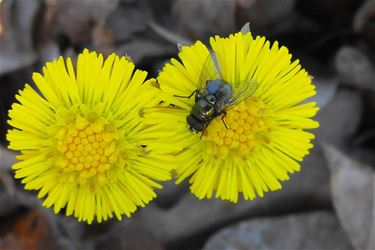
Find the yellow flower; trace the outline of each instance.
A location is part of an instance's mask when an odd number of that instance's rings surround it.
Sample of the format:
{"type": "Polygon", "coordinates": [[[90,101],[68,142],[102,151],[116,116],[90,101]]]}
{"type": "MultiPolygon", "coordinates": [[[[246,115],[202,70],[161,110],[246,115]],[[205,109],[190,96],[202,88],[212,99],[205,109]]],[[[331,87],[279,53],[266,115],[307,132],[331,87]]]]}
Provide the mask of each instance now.
{"type": "MultiPolygon", "coordinates": [[[[272,44],[263,37],[253,38],[250,32],[240,32],[225,38],[216,36],[210,40],[223,80],[232,86],[235,93],[239,91],[242,83],[257,84],[256,90],[249,98],[228,110],[223,123],[221,115],[214,118],[208,125],[202,136],[189,130],[187,119],[195,102],[195,98],[182,98],[177,96],[189,96],[195,91],[206,60],[210,54],[208,48],[199,41],[191,46],[184,46],[179,54],[180,61],[173,59],[167,64],[159,75],[158,80],[165,104],[170,106],[151,110],[146,115],[155,123],[162,124],[171,131],[170,138],[165,140],[165,149],[174,150],[177,161],[176,173],[178,177],[176,184],[190,177],[190,189],[199,199],[212,197],[216,191],[216,198],[238,202],[238,194],[242,193],[244,200],[253,199],[257,196],[263,197],[264,192],[281,189],[280,181],[289,180],[288,174],[301,170],[299,163],[309,152],[314,135],[304,130],[319,127],[319,123],[311,119],[318,110],[315,102],[302,102],[315,94],[315,86],[311,84],[311,78],[305,70],[301,68],[298,60],[291,62],[291,55],[285,47],[279,48],[277,41],[272,44]]],[[[213,66],[204,80],[215,80],[216,70],[213,66]]]]}
{"type": "Polygon", "coordinates": [[[120,58],[112,53],[105,61],[103,55],[85,50],[78,58],[76,72],[69,57],[65,63],[63,58],[46,64],[43,69],[44,75],[33,73],[33,79],[41,94],[34,90],[27,84],[16,97],[19,103],[14,103],[9,113],[9,124],[15,128],[8,131],[9,148],[20,151],[19,162],[13,165],[16,178],[23,178],[22,182],[27,190],[39,190],[38,199],[46,196],[43,206],[54,208],[55,214],[66,206],[66,216],[73,215],[80,220],[91,224],[95,217],[98,222],[116,216],[120,221],[123,214],[129,216],[140,206],[144,206],[156,196],[153,189],[162,187],[154,181],[166,180],[170,178],[170,169],[165,157],[155,148],[146,147],[147,141],[158,135],[158,129],[145,124],[139,117],[140,108],[157,105],[160,101],[156,98],[152,80],[145,82],[146,72],[134,69],[135,65],[124,57],[120,58]]]}

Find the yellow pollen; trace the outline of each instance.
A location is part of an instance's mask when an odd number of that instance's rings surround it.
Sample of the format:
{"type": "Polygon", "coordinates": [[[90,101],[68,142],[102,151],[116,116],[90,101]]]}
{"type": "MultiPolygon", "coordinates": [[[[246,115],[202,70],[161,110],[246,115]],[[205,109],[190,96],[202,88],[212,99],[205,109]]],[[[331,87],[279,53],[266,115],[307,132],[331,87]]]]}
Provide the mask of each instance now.
{"type": "Polygon", "coordinates": [[[88,136],[89,143],[90,142],[94,142],[96,139],[95,135],[92,135],[92,134],[88,136]]]}
{"type": "Polygon", "coordinates": [[[73,138],[75,137],[70,137],[69,135],[66,139],[66,143],[72,143],[73,142],[73,138]]]}
{"type": "Polygon", "coordinates": [[[67,159],[72,159],[73,157],[73,153],[70,151],[68,151],[65,155],[67,159]]]}
{"type": "MultiPolygon", "coordinates": [[[[238,123],[236,122],[231,122],[231,128],[235,130],[238,128],[238,123]]],[[[224,131],[224,133],[225,133],[225,132],[224,131]]]]}
{"type": "Polygon", "coordinates": [[[225,140],[225,144],[229,146],[230,144],[231,146],[232,141],[233,140],[229,137],[226,137],[225,140]]]}
{"type": "Polygon", "coordinates": [[[254,116],[250,115],[249,115],[246,120],[248,123],[253,123],[255,120],[254,116]]]}
{"type": "Polygon", "coordinates": [[[261,101],[254,97],[244,102],[241,103],[232,109],[228,111],[224,119],[225,123],[228,128],[226,128],[221,119],[221,117],[218,117],[211,121],[203,137],[203,141],[207,144],[207,153],[216,158],[239,157],[243,159],[250,157],[256,146],[262,143],[270,143],[271,138],[269,135],[272,130],[265,114],[265,106],[261,101]]]}
{"type": "Polygon", "coordinates": [[[238,122],[239,127],[244,125],[245,124],[245,120],[243,119],[239,119],[238,122]]]}
{"type": "Polygon", "coordinates": [[[240,134],[244,133],[244,131],[245,131],[243,127],[239,127],[236,131],[239,135],[240,134]]]}
{"type": "Polygon", "coordinates": [[[77,177],[80,184],[86,183],[90,178],[94,178],[93,181],[100,180],[100,183],[103,183],[107,177],[106,173],[118,159],[119,155],[116,149],[117,145],[113,135],[115,132],[113,127],[111,127],[111,131],[107,131],[106,126],[102,126],[103,122],[91,122],[91,120],[81,116],[77,116],[75,122],[71,122],[64,127],[60,129],[57,139],[57,149],[62,155],[62,159],[57,163],[61,169],[77,177]]]}
{"type": "Polygon", "coordinates": [[[239,112],[234,110],[232,116],[234,120],[235,118],[235,120],[239,118],[240,115],[239,112]]]}
{"type": "Polygon", "coordinates": [[[81,163],[77,163],[76,167],[73,166],[73,168],[75,168],[77,170],[82,170],[83,168],[83,164],[81,163]]]}
{"type": "Polygon", "coordinates": [[[88,162],[92,162],[93,160],[93,156],[90,155],[86,157],[86,161],[88,162]]]}

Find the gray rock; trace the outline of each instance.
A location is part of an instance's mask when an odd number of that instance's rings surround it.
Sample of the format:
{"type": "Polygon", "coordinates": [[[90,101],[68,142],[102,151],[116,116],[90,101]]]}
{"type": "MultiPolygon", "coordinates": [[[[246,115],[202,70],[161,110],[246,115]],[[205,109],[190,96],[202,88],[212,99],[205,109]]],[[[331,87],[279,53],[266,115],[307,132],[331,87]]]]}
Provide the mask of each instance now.
{"type": "Polygon", "coordinates": [[[61,53],[57,43],[53,42],[54,41],[50,41],[46,44],[45,44],[39,52],[39,60],[42,62],[47,62],[51,61],[56,60],[61,56],[61,53]]]}
{"type": "Polygon", "coordinates": [[[84,229],[85,224],[80,222],[78,222],[76,218],[71,216],[69,217],[60,214],[56,216],[58,229],[59,230],[60,240],[63,249],[69,250],[72,249],[82,249],[89,250],[93,249],[93,245],[85,244],[86,242],[83,241],[84,229]]]}
{"type": "Polygon", "coordinates": [[[131,38],[132,34],[136,32],[144,31],[147,27],[147,23],[150,16],[144,11],[138,7],[130,5],[124,6],[126,5],[119,5],[108,17],[106,21],[105,27],[113,34],[113,38],[115,42],[123,42],[131,38]]]}
{"type": "Polygon", "coordinates": [[[235,15],[236,1],[228,0],[217,1],[215,0],[200,0],[196,1],[184,0],[179,0],[174,2],[172,9],[172,15],[179,32],[186,37],[194,40],[199,39],[205,39],[214,34],[229,34],[236,30],[235,21],[235,15]]]}
{"type": "Polygon", "coordinates": [[[148,24],[149,28],[154,32],[157,34],[166,41],[167,41],[175,46],[177,43],[177,47],[180,51],[180,46],[183,45],[189,46],[193,44],[193,41],[190,40],[160,25],[154,21],[152,20],[150,20],[148,24]]]}
{"type": "Polygon", "coordinates": [[[375,1],[373,0],[366,0],[356,12],[353,21],[353,30],[356,32],[363,32],[367,23],[370,22],[373,17],[375,17],[375,1]]]}
{"type": "Polygon", "coordinates": [[[4,217],[13,212],[16,208],[18,204],[15,195],[16,189],[14,181],[9,171],[2,169],[0,169],[0,217],[4,217]]]}
{"type": "Polygon", "coordinates": [[[169,208],[176,204],[189,190],[188,183],[185,182],[178,185],[175,184],[175,180],[171,180],[167,182],[163,182],[163,188],[161,189],[156,190],[157,196],[153,202],[159,206],[160,207],[165,208],[169,208]]]}
{"type": "Polygon", "coordinates": [[[61,249],[58,238],[54,229],[54,226],[45,215],[43,212],[36,208],[30,208],[21,213],[16,216],[14,215],[7,217],[8,222],[2,231],[0,235],[0,245],[1,249],[32,249],[39,250],[50,249],[54,249],[58,250],[61,249]]]}
{"type": "Polygon", "coordinates": [[[317,114],[316,118],[320,123],[320,127],[316,130],[312,131],[317,135],[317,139],[341,147],[347,145],[352,135],[356,132],[361,120],[363,111],[362,108],[362,101],[360,95],[357,93],[352,91],[340,89],[332,100],[323,108],[317,114]]]}
{"type": "Polygon", "coordinates": [[[0,216],[5,216],[9,214],[15,210],[18,205],[16,198],[16,189],[15,185],[14,180],[9,170],[12,164],[16,161],[14,153],[0,146],[0,216]]]}
{"type": "Polygon", "coordinates": [[[151,203],[145,208],[140,211],[143,222],[148,229],[162,242],[170,242],[185,238],[199,233],[217,229],[221,226],[236,221],[240,218],[257,216],[261,215],[264,216],[274,214],[282,213],[286,211],[297,211],[302,208],[304,209],[325,208],[330,207],[330,202],[328,176],[328,170],[325,165],[325,162],[321,153],[319,147],[315,147],[304,161],[301,172],[293,174],[289,181],[282,183],[282,189],[278,191],[266,193],[263,198],[257,198],[252,201],[240,201],[236,204],[216,199],[209,200],[207,199],[200,200],[190,193],[186,194],[177,204],[168,210],[164,210],[151,203]]]}
{"type": "Polygon", "coordinates": [[[0,234],[0,249],[63,249],[75,249],[68,239],[62,236],[59,230],[57,222],[58,215],[54,214],[52,210],[46,208],[41,205],[41,200],[38,200],[35,195],[16,188],[10,193],[4,192],[0,182],[0,216],[7,219],[8,224],[2,224],[1,226],[6,225],[6,230],[0,234]]]}
{"type": "Polygon", "coordinates": [[[234,226],[227,227],[212,236],[205,245],[204,250],[219,249],[287,249],[338,249],[352,249],[350,243],[337,218],[333,213],[323,212],[315,212],[311,213],[271,218],[256,219],[244,221],[234,226]]]}
{"type": "Polygon", "coordinates": [[[161,243],[155,239],[155,237],[134,217],[129,220],[127,218],[123,221],[114,225],[110,231],[110,232],[102,236],[99,240],[96,245],[95,250],[99,250],[103,249],[108,250],[120,250],[141,249],[160,250],[164,249],[161,243]]]}
{"type": "Polygon", "coordinates": [[[363,163],[367,164],[374,169],[375,169],[375,150],[370,148],[361,147],[357,147],[355,148],[349,152],[349,157],[356,161],[359,161],[363,163]]]}
{"type": "Polygon", "coordinates": [[[21,68],[32,65],[37,59],[37,54],[31,51],[25,51],[11,52],[7,50],[0,48],[1,57],[0,58],[0,75],[15,71],[21,68]]]}
{"type": "Polygon", "coordinates": [[[331,189],[334,207],[336,210],[339,218],[353,245],[357,249],[375,249],[374,238],[375,232],[375,207],[374,209],[375,199],[374,195],[375,189],[375,171],[363,164],[352,160],[336,149],[332,146],[324,145],[324,152],[328,162],[329,167],[331,171],[331,189]]]}
{"type": "Polygon", "coordinates": [[[176,51],[175,46],[168,45],[149,39],[136,39],[121,45],[117,48],[116,52],[121,55],[128,55],[134,63],[139,63],[144,59],[148,57],[155,57],[173,53],[176,51]]]}
{"type": "Polygon", "coordinates": [[[113,11],[118,6],[119,0],[96,1],[86,0],[82,0],[80,1],[47,1],[47,5],[49,9],[53,14],[51,16],[50,32],[53,34],[65,34],[73,44],[83,44],[91,42],[92,40],[94,28],[100,26],[100,27],[104,26],[106,19],[113,11]]]}
{"type": "Polygon", "coordinates": [[[348,46],[343,46],[337,53],[335,59],[335,66],[339,79],[344,83],[349,84],[355,87],[370,90],[375,90],[375,68],[365,54],[356,48],[348,46]]]}
{"type": "Polygon", "coordinates": [[[33,50],[32,38],[34,25],[38,11],[39,11],[42,5],[41,0],[36,0],[34,1],[6,1],[2,3],[2,27],[3,31],[0,37],[0,75],[8,73],[30,65],[36,61],[37,57],[36,53],[33,50]]]}
{"type": "Polygon", "coordinates": [[[316,90],[317,94],[306,101],[307,102],[313,101],[317,102],[317,106],[321,108],[322,109],[323,108],[330,103],[335,96],[338,89],[338,80],[335,78],[315,78],[314,76],[313,80],[313,84],[317,85],[316,86],[316,90]]]}
{"type": "Polygon", "coordinates": [[[293,20],[293,12],[296,0],[286,0],[282,1],[276,0],[249,1],[243,0],[239,0],[239,5],[243,8],[242,11],[246,19],[244,22],[250,21],[250,30],[256,33],[277,33],[285,30],[291,25],[290,20],[293,20]]]}
{"type": "Polygon", "coordinates": [[[16,157],[15,159],[16,153],[13,151],[11,151],[5,148],[0,145],[0,169],[10,169],[10,168],[16,161],[16,157]]]}

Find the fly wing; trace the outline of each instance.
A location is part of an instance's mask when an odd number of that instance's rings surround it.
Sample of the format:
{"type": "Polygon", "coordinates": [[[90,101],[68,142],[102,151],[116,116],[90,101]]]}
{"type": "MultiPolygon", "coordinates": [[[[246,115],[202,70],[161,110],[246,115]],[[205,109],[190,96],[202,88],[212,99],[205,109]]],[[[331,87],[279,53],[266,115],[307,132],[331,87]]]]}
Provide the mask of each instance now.
{"type": "Polygon", "coordinates": [[[240,103],[246,100],[253,95],[256,90],[258,86],[258,84],[256,80],[249,80],[251,81],[247,81],[242,84],[240,84],[240,86],[237,91],[236,90],[229,104],[227,106],[226,104],[225,110],[231,109],[240,103]]]}
{"type": "Polygon", "coordinates": [[[222,78],[221,77],[221,76],[215,53],[210,53],[205,60],[204,64],[203,64],[202,68],[197,87],[199,94],[201,94],[205,92],[206,85],[208,80],[213,80],[222,78]]]}

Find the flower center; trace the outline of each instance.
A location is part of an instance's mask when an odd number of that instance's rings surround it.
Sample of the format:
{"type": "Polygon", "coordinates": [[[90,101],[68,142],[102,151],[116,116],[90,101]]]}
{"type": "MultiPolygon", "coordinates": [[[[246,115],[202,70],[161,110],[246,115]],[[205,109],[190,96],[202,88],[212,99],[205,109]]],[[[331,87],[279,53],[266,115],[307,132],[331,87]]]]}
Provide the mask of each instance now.
{"type": "Polygon", "coordinates": [[[227,113],[222,122],[222,116],[218,117],[211,121],[204,136],[204,143],[208,143],[207,153],[216,158],[241,157],[243,159],[249,158],[257,145],[263,142],[268,143],[270,142],[269,135],[271,127],[264,115],[265,111],[265,104],[254,97],[239,104],[232,109],[227,111],[227,113]]]}
{"type": "Polygon", "coordinates": [[[61,168],[63,172],[71,173],[78,178],[78,183],[83,184],[91,178],[94,178],[101,183],[106,180],[108,176],[107,173],[117,161],[119,157],[119,152],[115,138],[115,130],[106,120],[89,117],[76,116],[76,117],[67,122],[67,126],[61,128],[58,135],[57,146],[58,151],[62,154],[57,164],[61,168]]]}

